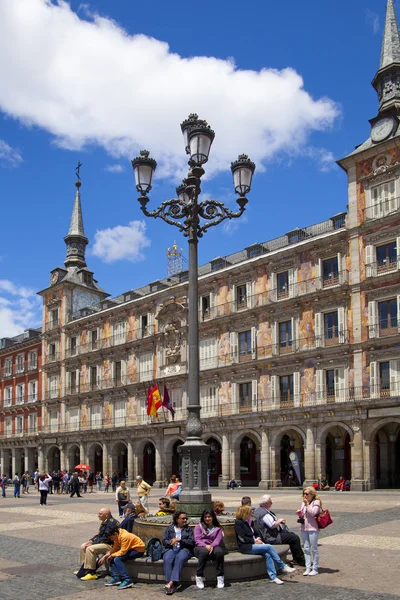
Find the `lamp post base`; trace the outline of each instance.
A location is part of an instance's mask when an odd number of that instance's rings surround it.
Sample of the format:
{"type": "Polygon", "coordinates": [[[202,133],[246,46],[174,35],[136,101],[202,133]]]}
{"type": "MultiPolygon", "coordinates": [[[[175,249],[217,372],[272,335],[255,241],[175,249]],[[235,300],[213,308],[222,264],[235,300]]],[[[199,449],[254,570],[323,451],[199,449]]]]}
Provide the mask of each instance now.
{"type": "Polygon", "coordinates": [[[204,510],[212,508],[212,498],[208,488],[207,472],[208,468],[208,459],[210,451],[210,447],[199,438],[195,437],[189,437],[183,445],[179,446],[178,450],[182,457],[182,477],[183,489],[179,499],[179,510],[183,510],[190,516],[200,516],[204,510]]]}

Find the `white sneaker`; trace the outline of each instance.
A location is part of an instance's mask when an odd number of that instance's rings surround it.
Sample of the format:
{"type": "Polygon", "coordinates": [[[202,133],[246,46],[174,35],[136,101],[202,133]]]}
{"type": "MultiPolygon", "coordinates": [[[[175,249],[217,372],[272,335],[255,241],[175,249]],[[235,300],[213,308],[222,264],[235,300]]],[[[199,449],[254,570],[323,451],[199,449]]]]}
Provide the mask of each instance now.
{"type": "Polygon", "coordinates": [[[196,576],[196,585],[198,589],[204,589],[204,585],[203,578],[199,576],[196,576]]]}
{"type": "Polygon", "coordinates": [[[272,581],[277,584],[280,585],[284,583],[282,580],[277,577],[272,580],[272,581]]]}
{"type": "Polygon", "coordinates": [[[307,576],[311,573],[311,569],[308,568],[303,572],[303,576],[307,576]]]}
{"type": "Polygon", "coordinates": [[[224,576],[218,576],[217,579],[217,588],[220,589],[224,588],[224,576]]]}
{"type": "Polygon", "coordinates": [[[290,565],[285,565],[282,570],[282,573],[287,574],[292,573],[296,571],[296,569],[289,566],[290,565]]]}
{"type": "Polygon", "coordinates": [[[312,569],[309,573],[308,575],[310,576],[314,576],[318,575],[318,571],[314,569],[312,569]]]}

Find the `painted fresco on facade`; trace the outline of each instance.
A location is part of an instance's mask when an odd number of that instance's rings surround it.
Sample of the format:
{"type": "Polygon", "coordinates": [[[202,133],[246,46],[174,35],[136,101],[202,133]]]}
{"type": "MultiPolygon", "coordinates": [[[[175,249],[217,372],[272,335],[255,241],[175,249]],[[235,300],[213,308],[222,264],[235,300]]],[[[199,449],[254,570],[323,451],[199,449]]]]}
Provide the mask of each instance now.
{"type": "Polygon", "coordinates": [[[133,425],[137,424],[138,420],[138,414],[137,416],[138,408],[138,403],[135,397],[131,395],[128,399],[126,406],[126,419],[127,425],[133,425]]]}
{"type": "Polygon", "coordinates": [[[222,381],[219,388],[218,397],[218,402],[221,414],[228,414],[232,412],[232,396],[231,381],[222,381]]]}
{"type": "Polygon", "coordinates": [[[300,312],[300,318],[298,328],[298,346],[300,350],[304,350],[315,346],[314,325],[314,312],[312,308],[305,308],[301,314],[300,312]]]}
{"type": "Polygon", "coordinates": [[[83,364],[82,366],[81,364],[80,377],[80,384],[83,386],[87,386],[89,381],[89,368],[87,364],[83,364]]]}
{"type": "Polygon", "coordinates": [[[137,360],[135,355],[131,353],[128,357],[126,364],[126,374],[128,379],[128,383],[132,383],[137,381],[137,360]]]}
{"type": "Polygon", "coordinates": [[[127,323],[127,340],[132,340],[137,339],[138,335],[138,330],[137,332],[138,326],[138,321],[135,314],[131,314],[128,316],[127,323]]]}
{"type": "Polygon", "coordinates": [[[110,360],[106,359],[103,363],[103,381],[107,387],[112,385],[112,364],[110,360]]]}
{"type": "Polygon", "coordinates": [[[112,405],[108,399],[105,399],[103,407],[103,426],[109,427],[112,426],[112,405]]]}
{"type": "Polygon", "coordinates": [[[87,428],[89,425],[89,420],[88,409],[87,404],[82,404],[80,408],[80,427],[83,428],[87,428]]]}
{"type": "Polygon", "coordinates": [[[269,322],[265,321],[260,321],[257,333],[257,353],[259,357],[268,356],[272,356],[272,329],[269,322]]]}
{"type": "Polygon", "coordinates": [[[230,336],[229,332],[225,332],[219,337],[218,342],[218,362],[222,365],[230,363],[230,336]]]}
{"type": "Polygon", "coordinates": [[[86,328],[84,328],[80,333],[80,346],[83,347],[87,345],[88,343],[88,332],[86,328]]]}

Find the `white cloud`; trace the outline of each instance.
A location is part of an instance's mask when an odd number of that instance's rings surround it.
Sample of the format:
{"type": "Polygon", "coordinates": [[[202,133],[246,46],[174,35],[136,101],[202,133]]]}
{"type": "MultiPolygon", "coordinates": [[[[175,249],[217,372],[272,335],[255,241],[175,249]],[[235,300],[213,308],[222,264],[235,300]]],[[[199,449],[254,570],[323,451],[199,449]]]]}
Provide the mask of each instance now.
{"type": "Polygon", "coordinates": [[[92,254],[100,258],[106,263],[110,263],[123,259],[135,262],[142,260],[144,258],[142,251],[152,244],[145,234],[146,226],[144,222],[140,221],[132,221],[126,226],[119,225],[115,227],[96,231],[94,238],[94,242],[92,254]]]}
{"type": "Polygon", "coordinates": [[[16,167],[20,165],[23,160],[20,154],[17,150],[13,148],[3,140],[0,139],[0,166],[16,167]]]}
{"type": "Polygon", "coordinates": [[[318,167],[321,172],[326,173],[336,168],[335,158],[332,152],[324,148],[309,147],[305,151],[305,155],[307,156],[316,162],[318,167]]]}
{"type": "Polygon", "coordinates": [[[239,218],[226,220],[223,224],[222,229],[223,233],[229,236],[231,236],[238,230],[239,226],[246,224],[248,221],[248,217],[244,214],[239,218]]]}
{"type": "Polygon", "coordinates": [[[366,12],[366,16],[367,22],[371,27],[374,35],[376,35],[380,30],[380,24],[379,15],[367,8],[366,12]]]}
{"type": "Polygon", "coordinates": [[[185,58],[171,52],[167,43],[142,35],[130,36],[112,20],[98,15],[89,15],[85,21],[62,0],[0,0],[0,80],[8,83],[0,87],[0,109],[25,124],[34,124],[51,133],[59,145],[75,149],[86,144],[100,145],[115,158],[133,158],[142,147],[152,150],[159,164],[158,175],[178,178],[186,163],[179,124],[191,112],[196,112],[214,127],[216,132],[208,173],[227,169],[238,153],[245,152],[262,167],[261,162],[284,152],[297,153],[304,149],[311,131],[330,129],[339,113],[339,107],[329,98],[313,99],[305,89],[301,76],[291,68],[279,70],[270,68],[259,71],[239,70],[232,61],[203,56],[185,58]]]}
{"type": "Polygon", "coordinates": [[[107,165],[105,169],[107,172],[114,173],[120,173],[124,171],[125,169],[125,167],[123,165],[119,164],[110,164],[112,165],[107,165]]]}
{"type": "Polygon", "coordinates": [[[37,327],[41,325],[41,300],[32,289],[16,285],[11,280],[0,280],[0,338],[5,337],[12,337],[21,333],[27,328],[37,327]]]}

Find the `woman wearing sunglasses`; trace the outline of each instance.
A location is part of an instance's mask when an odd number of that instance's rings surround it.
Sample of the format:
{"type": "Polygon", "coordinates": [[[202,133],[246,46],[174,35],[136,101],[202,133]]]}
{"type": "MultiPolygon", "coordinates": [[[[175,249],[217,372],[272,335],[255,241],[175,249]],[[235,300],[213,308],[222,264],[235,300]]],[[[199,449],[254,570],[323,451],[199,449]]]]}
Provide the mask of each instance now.
{"type": "Polygon", "coordinates": [[[165,589],[167,595],[173,594],[176,590],[179,584],[182,570],[184,563],[192,557],[195,544],[194,540],[193,529],[187,525],[187,514],[183,511],[176,511],[173,516],[173,522],[164,532],[162,540],[165,550],[163,556],[163,562],[164,574],[166,582],[165,589]]]}
{"type": "Polygon", "coordinates": [[[303,574],[305,576],[313,576],[318,575],[319,560],[318,543],[319,532],[318,525],[316,518],[320,513],[322,509],[322,503],[316,491],[313,487],[308,487],[303,490],[302,504],[300,510],[296,511],[299,517],[298,521],[301,523],[301,534],[305,558],[306,568],[303,574]]]}

